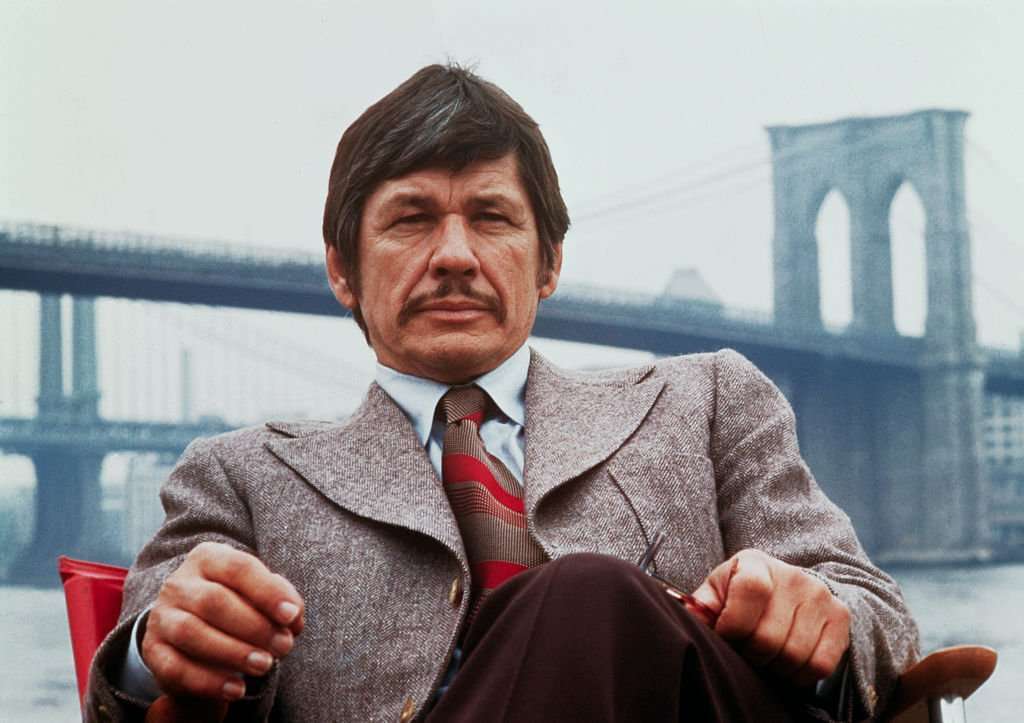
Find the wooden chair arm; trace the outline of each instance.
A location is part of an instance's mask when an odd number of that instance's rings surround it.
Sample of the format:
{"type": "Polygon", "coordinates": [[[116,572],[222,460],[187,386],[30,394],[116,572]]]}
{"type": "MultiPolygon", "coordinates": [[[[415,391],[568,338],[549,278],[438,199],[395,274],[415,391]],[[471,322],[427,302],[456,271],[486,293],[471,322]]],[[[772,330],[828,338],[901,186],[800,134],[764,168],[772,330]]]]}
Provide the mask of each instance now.
{"type": "Polygon", "coordinates": [[[228,705],[226,701],[199,699],[188,699],[162,695],[150,706],[144,719],[145,723],[221,723],[227,714],[228,705]]]}
{"type": "Polygon", "coordinates": [[[995,668],[997,660],[997,652],[989,647],[970,645],[961,645],[938,650],[928,655],[901,675],[895,695],[887,711],[887,718],[895,717],[919,702],[946,697],[958,697],[966,699],[990,677],[995,668]]]}

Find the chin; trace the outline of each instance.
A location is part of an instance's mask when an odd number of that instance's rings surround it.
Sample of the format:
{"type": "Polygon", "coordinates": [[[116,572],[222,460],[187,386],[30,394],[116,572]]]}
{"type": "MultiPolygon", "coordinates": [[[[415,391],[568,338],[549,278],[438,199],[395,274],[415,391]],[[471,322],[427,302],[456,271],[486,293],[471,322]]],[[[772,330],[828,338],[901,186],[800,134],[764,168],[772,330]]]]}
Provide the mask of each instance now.
{"type": "Polygon", "coordinates": [[[435,375],[444,376],[438,380],[450,383],[464,382],[479,376],[499,365],[503,358],[501,350],[488,348],[480,339],[470,338],[457,340],[448,340],[441,345],[432,349],[428,356],[430,362],[426,365],[434,370],[435,375]]]}

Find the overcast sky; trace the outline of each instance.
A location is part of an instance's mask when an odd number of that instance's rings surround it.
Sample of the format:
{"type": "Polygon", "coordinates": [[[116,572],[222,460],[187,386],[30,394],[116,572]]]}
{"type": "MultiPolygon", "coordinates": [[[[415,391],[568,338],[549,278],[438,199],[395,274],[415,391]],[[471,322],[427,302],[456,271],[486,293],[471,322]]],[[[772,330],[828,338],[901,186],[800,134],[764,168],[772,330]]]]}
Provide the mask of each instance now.
{"type": "MultiPolygon", "coordinates": [[[[770,249],[772,215],[766,125],[815,122],[855,115],[895,114],[933,106],[968,110],[967,179],[978,287],[976,307],[982,342],[1016,347],[1024,320],[1023,133],[1024,4],[1009,0],[981,2],[848,2],[752,0],[654,3],[536,2],[180,2],[8,0],[0,6],[0,126],[4,130],[0,174],[0,218],[166,233],[319,252],[322,205],[328,170],[339,134],[363,109],[424,64],[450,59],[469,64],[507,90],[540,122],[552,150],[575,224],[567,240],[564,279],[646,290],[662,289],[673,268],[696,265],[727,303],[767,309],[771,304],[770,249]],[[669,186],[684,189],[655,207],[601,216],[601,210],[669,186]]],[[[920,247],[921,214],[911,193],[901,194],[894,225],[898,272],[920,247]]],[[[826,315],[840,320],[849,313],[849,286],[831,242],[824,244],[826,315]]],[[[911,327],[922,319],[922,286],[902,271],[897,279],[897,311],[911,327]]],[[[823,210],[822,236],[839,235],[845,209],[836,201],[823,210]]],[[[364,366],[370,355],[349,329],[353,357],[364,366]]]]}

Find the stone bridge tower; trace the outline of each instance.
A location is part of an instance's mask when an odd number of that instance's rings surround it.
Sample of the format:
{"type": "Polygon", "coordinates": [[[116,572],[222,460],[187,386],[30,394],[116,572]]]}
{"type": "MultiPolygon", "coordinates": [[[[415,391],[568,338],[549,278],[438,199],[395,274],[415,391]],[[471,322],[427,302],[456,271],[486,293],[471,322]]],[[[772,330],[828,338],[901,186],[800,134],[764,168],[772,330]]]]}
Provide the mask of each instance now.
{"type": "Polygon", "coordinates": [[[870,428],[863,440],[870,448],[870,461],[860,493],[871,497],[862,517],[871,518],[873,546],[883,558],[913,561],[978,559],[987,556],[986,489],[980,451],[983,376],[973,317],[970,239],[965,208],[963,159],[965,111],[925,110],[901,116],[846,119],[830,123],[768,128],[773,154],[775,220],[773,246],[775,319],[778,326],[806,333],[825,333],[821,319],[816,218],[826,194],[834,188],[843,195],[849,208],[853,319],[848,334],[895,336],[889,210],[896,191],[906,182],[915,189],[925,210],[927,313],[917,375],[879,374],[858,384],[867,412],[857,423],[870,428]]]}
{"type": "MultiPolygon", "coordinates": [[[[101,497],[100,473],[104,454],[84,446],[61,451],[40,449],[30,454],[36,474],[34,530],[30,543],[14,562],[9,573],[10,579],[28,583],[51,584],[56,580],[55,559],[60,554],[114,561],[119,559],[109,531],[105,529],[101,517],[101,497]]],[[[67,422],[99,423],[99,400],[94,298],[73,297],[71,307],[71,377],[70,394],[65,392],[63,366],[64,346],[61,297],[44,293],[40,299],[40,338],[38,407],[37,424],[56,428],[67,422]]]]}

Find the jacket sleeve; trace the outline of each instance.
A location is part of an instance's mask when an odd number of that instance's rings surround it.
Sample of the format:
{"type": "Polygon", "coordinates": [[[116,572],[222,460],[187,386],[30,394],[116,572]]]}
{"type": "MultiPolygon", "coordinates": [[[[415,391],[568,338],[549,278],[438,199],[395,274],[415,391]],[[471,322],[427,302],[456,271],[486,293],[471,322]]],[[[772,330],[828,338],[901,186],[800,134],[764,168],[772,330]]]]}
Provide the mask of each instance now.
{"type": "Polygon", "coordinates": [[[918,657],[918,632],[895,581],[872,564],[861,547],[848,516],[823,494],[799,452],[793,410],[774,384],[745,358],[733,350],[723,350],[715,356],[715,395],[711,434],[711,451],[718,487],[719,519],[727,557],[747,548],[757,548],[787,563],[805,568],[822,578],[851,611],[850,660],[859,701],[870,718],[883,709],[899,674],[918,657]]]}
{"type": "MultiPolygon", "coordinates": [[[[165,522],[139,554],[126,579],[122,607],[118,624],[101,645],[93,661],[84,707],[84,718],[88,721],[128,721],[143,720],[147,702],[135,698],[115,685],[126,656],[127,646],[133,644],[131,632],[136,619],[155,599],[166,577],[175,570],[194,547],[205,541],[221,542],[254,555],[255,545],[249,511],[244,500],[229,478],[217,453],[219,437],[197,440],[190,444],[162,488],[160,497],[165,511],[165,522]]],[[[227,720],[267,720],[273,701],[277,677],[276,665],[269,675],[250,685],[245,697],[231,706],[227,720]]]]}

